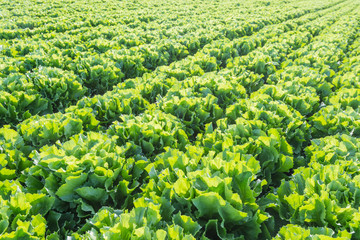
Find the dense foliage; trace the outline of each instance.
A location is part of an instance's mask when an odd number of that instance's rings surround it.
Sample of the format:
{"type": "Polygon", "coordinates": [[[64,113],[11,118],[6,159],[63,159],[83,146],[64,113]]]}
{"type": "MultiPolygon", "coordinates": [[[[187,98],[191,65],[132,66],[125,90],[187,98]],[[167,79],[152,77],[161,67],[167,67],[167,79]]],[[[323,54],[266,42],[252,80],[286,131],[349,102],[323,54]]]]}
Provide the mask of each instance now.
{"type": "Polygon", "coordinates": [[[360,34],[360,2],[353,0],[222,1],[106,0],[98,1],[2,0],[0,7],[0,239],[301,239],[360,239],[360,34]]]}

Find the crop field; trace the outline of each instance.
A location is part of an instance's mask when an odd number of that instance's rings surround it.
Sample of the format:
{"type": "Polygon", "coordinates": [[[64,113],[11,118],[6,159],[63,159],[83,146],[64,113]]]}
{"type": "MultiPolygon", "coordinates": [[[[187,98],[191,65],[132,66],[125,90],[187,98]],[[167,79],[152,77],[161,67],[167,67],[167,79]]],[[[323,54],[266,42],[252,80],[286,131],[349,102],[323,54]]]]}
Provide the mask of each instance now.
{"type": "Polygon", "coordinates": [[[192,239],[297,240],[360,239],[360,0],[254,0],[92,0],[0,0],[0,239],[65,239],[69,240],[100,239],[188,240],[192,239]]]}

